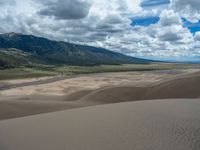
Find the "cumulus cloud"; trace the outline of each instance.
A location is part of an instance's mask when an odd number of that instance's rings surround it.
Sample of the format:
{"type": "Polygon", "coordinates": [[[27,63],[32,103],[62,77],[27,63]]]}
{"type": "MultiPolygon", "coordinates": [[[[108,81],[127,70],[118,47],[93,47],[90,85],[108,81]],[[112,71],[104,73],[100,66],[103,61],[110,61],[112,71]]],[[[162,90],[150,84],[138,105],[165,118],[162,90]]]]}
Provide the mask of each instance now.
{"type": "Polygon", "coordinates": [[[46,0],[42,1],[36,0],[27,0],[26,5],[19,0],[16,0],[18,5],[13,9],[6,9],[5,12],[11,11],[13,13],[0,14],[1,23],[5,25],[2,27],[0,32],[12,32],[10,31],[21,32],[27,34],[32,34],[46,37],[55,40],[63,40],[71,42],[86,44],[93,44],[100,43],[109,36],[115,36],[113,35],[119,32],[122,32],[128,28],[130,28],[131,21],[130,18],[132,13],[136,13],[141,11],[140,5],[140,0],[112,0],[109,4],[107,0],[95,1],[97,0],[80,0],[68,1],[46,0]],[[65,4],[70,3],[75,6],[75,1],[80,3],[84,3],[89,5],[90,7],[87,15],[80,19],[82,12],[82,5],[78,6],[72,10],[65,4]],[[46,9],[50,7],[54,7],[53,11],[49,14],[43,15],[37,13],[46,10],[51,11],[51,9],[46,9]],[[69,13],[59,11],[60,7],[66,8],[66,11],[73,11],[69,13]],[[47,5],[50,4],[55,4],[55,2],[59,2],[54,5],[47,5]],[[19,7],[22,12],[19,11],[19,7]],[[80,12],[81,14],[75,14],[80,12]],[[27,6],[23,8],[23,6],[27,6]]]}
{"type": "Polygon", "coordinates": [[[200,41],[200,31],[199,31],[195,33],[195,39],[196,41],[200,41]]]}
{"type": "Polygon", "coordinates": [[[182,21],[178,14],[176,12],[175,14],[173,10],[163,10],[160,16],[160,22],[162,26],[166,26],[177,25],[182,25],[182,21]]]}
{"type": "MultiPolygon", "coordinates": [[[[180,13],[179,11],[175,9],[175,6],[163,9],[159,10],[159,16],[160,20],[155,24],[151,24],[148,26],[131,26],[134,17],[141,16],[147,16],[150,14],[158,15],[158,10],[154,14],[152,10],[143,10],[140,5],[141,1],[139,0],[109,0],[111,1],[103,0],[46,0],[42,1],[38,0],[27,0],[22,2],[21,0],[16,0],[16,6],[12,7],[11,5],[3,6],[1,10],[0,17],[1,24],[0,29],[0,33],[11,32],[18,32],[26,34],[32,34],[37,36],[41,36],[58,41],[64,41],[103,47],[132,56],[147,57],[156,57],[160,58],[165,57],[174,57],[199,55],[200,53],[199,46],[200,33],[198,32],[193,36],[191,32],[186,28],[184,28],[180,13]]],[[[15,0],[7,0],[11,2],[15,0]]]]}
{"type": "Polygon", "coordinates": [[[141,26],[136,26],[117,35],[107,38],[104,44],[105,47],[112,48],[119,52],[124,52],[127,54],[134,56],[138,56],[142,57],[145,53],[145,56],[152,57],[171,57],[184,56],[191,55],[192,53],[191,49],[193,49],[194,40],[193,36],[188,29],[182,26],[182,22],[179,16],[171,10],[163,10],[163,11],[160,16],[160,20],[157,24],[153,24],[149,26],[145,27],[141,26]],[[114,47],[109,43],[115,43],[114,47]]]}
{"type": "Polygon", "coordinates": [[[156,27],[159,32],[157,33],[157,37],[162,41],[176,42],[178,41],[184,43],[186,43],[192,39],[194,38],[188,29],[183,27],[182,24],[183,24],[181,19],[179,15],[172,10],[163,10],[160,16],[160,20],[157,27],[156,27]]]}
{"type": "Polygon", "coordinates": [[[175,11],[179,13],[179,15],[187,19],[192,22],[198,22],[196,21],[200,20],[200,1],[198,0],[171,0],[171,8],[175,11]]]}
{"type": "Polygon", "coordinates": [[[88,15],[90,8],[91,5],[88,0],[58,0],[54,1],[48,0],[50,1],[44,1],[41,3],[45,6],[38,12],[40,15],[54,17],[57,19],[79,19],[84,18],[88,15]]]}

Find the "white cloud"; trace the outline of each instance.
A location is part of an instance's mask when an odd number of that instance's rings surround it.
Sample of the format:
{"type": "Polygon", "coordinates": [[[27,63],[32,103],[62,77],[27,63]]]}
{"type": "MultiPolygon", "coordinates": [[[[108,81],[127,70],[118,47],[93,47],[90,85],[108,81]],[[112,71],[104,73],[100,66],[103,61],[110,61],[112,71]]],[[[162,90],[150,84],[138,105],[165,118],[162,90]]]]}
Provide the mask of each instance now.
{"type": "Polygon", "coordinates": [[[44,8],[41,8],[38,13],[41,15],[46,16],[52,17],[52,16],[56,18],[57,19],[78,19],[85,18],[88,14],[91,6],[88,0],[72,0],[74,1],[68,0],[58,0],[54,1],[48,0],[50,1],[43,1],[44,8]]]}
{"type": "Polygon", "coordinates": [[[195,37],[194,37],[196,41],[199,41],[200,43],[200,31],[199,31],[195,33],[195,37]]]}
{"type": "Polygon", "coordinates": [[[16,6],[4,5],[0,15],[0,20],[1,24],[0,29],[0,33],[11,32],[21,32],[25,34],[33,34],[33,35],[46,37],[55,40],[62,40],[82,44],[86,44],[104,47],[115,51],[134,56],[147,57],[174,57],[199,55],[200,53],[199,46],[200,33],[196,33],[194,37],[193,36],[188,29],[183,27],[183,23],[181,20],[180,11],[176,10],[174,5],[175,10],[169,9],[165,9],[157,11],[153,10],[143,10],[140,6],[140,0],[76,0],[71,1],[69,0],[46,0],[42,1],[38,0],[27,0],[23,2],[20,0],[16,0],[16,6]],[[152,14],[156,15],[160,12],[160,20],[157,24],[153,24],[145,27],[141,26],[131,26],[131,18],[135,16],[152,15],[152,14]],[[76,6],[77,3],[82,5],[76,6]],[[47,4],[52,4],[48,6],[47,4]]]}
{"type": "Polygon", "coordinates": [[[178,14],[176,12],[175,14],[173,10],[163,10],[160,16],[160,24],[163,26],[179,25],[182,25],[182,21],[178,14]]]}
{"type": "Polygon", "coordinates": [[[178,12],[180,16],[185,18],[192,22],[198,22],[196,21],[200,20],[200,1],[198,0],[171,0],[171,8],[176,12],[178,12]]]}
{"type": "Polygon", "coordinates": [[[160,17],[160,21],[156,24],[151,25],[147,27],[137,26],[136,26],[132,29],[127,30],[127,31],[109,38],[106,41],[104,46],[109,48],[113,48],[110,43],[115,43],[114,51],[115,50],[123,51],[129,54],[135,56],[139,56],[160,57],[168,57],[187,56],[192,54],[191,48],[192,50],[193,48],[194,40],[193,36],[187,28],[183,28],[182,23],[182,22],[179,16],[171,10],[165,10],[161,13],[160,17]]]}

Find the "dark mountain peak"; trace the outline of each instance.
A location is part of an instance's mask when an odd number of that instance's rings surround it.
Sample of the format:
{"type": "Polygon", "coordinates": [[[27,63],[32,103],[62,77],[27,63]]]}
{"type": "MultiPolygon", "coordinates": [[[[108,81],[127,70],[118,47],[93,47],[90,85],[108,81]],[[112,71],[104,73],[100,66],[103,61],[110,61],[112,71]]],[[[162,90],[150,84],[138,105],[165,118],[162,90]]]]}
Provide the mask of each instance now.
{"type": "Polygon", "coordinates": [[[34,55],[34,57],[37,57],[48,63],[53,64],[57,64],[78,65],[90,65],[111,64],[119,64],[144,63],[148,63],[149,61],[141,59],[131,57],[102,48],[99,48],[90,46],[86,46],[68,43],[67,42],[63,42],[53,41],[45,38],[33,36],[34,35],[26,35],[13,32],[9,33],[3,34],[0,35],[0,48],[4,48],[6,49],[13,48],[18,49],[23,51],[34,55]]]}

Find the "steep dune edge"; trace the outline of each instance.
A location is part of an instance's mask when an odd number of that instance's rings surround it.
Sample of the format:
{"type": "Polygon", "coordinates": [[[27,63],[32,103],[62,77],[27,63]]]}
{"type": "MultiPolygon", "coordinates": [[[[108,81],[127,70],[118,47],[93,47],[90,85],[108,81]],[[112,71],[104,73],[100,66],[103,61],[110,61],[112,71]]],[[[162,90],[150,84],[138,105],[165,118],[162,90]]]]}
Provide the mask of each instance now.
{"type": "Polygon", "coordinates": [[[200,73],[194,73],[196,74],[173,79],[169,81],[163,82],[159,84],[156,84],[152,86],[148,87],[134,87],[130,86],[124,87],[126,86],[118,87],[113,87],[105,88],[94,91],[80,99],[80,100],[84,101],[95,101],[107,103],[111,103],[129,101],[139,100],[160,99],[184,98],[200,98],[200,73]]]}
{"type": "Polygon", "coordinates": [[[189,77],[177,79],[169,82],[163,83],[165,84],[158,85],[149,89],[145,94],[144,98],[153,99],[166,98],[164,99],[173,98],[200,98],[200,75],[198,76],[189,77]]]}

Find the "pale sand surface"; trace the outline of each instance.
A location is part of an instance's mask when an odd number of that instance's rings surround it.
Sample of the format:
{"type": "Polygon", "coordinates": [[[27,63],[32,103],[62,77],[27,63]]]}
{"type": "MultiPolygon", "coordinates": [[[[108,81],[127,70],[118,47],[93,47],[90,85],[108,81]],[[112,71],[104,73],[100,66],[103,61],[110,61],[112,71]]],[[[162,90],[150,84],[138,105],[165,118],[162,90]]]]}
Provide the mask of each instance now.
{"type": "Polygon", "coordinates": [[[88,107],[51,113],[25,117],[9,120],[0,121],[0,149],[3,150],[200,150],[200,99],[180,99],[178,100],[161,100],[129,102],[88,107]]]}
{"type": "Polygon", "coordinates": [[[17,84],[31,82],[33,85],[19,87],[6,90],[0,91],[0,95],[4,95],[8,96],[13,95],[21,95],[40,94],[61,95],[65,95],[81,89],[87,90],[88,89],[96,89],[107,86],[120,85],[127,85],[127,84],[139,86],[145,86],[154,82],[163,80],[164,79],[170,79],[175,77],[178,76],[178,77],[186,75],[195,73],[200,71],[199,69],[189,69],[187,70],[182,70],[156,71],[140,72],[134,71],[136,72],[132,72],[110,73],[103,73],[78,76],[78,77],[71,78],[66,77],[66,79],[61,77],[54,77],[59,80],[54,82],[48,81],[51,83],[41,84],[36,84],[32,83],[32,82],[40,80],[47,80],[52,79],[52,77],[40,78],[34,78],[29,80],[25,79],[5,81],[0,81],[0,86],[4,84],[17,84]]]}
{"type": "MultiPolygon", "coordinates": [[[[80,77],[71,78],[47,84],[29,86],[14,88],[9,90],[5,90],[0,92],[1,95],[9,96],[14,95],[28,95],[35,94],[39,95],[40,94],[44,95],[44,94],[61,96],[73,93],[74,91],[85,90],[94,90],[107,86],[122,85],[131,84],[129,83],[135,84],[139,83],[138,85],[151,83],[152,82],[158,81],[168,76],[168,74],[162,73],[164,74],[144,73],[137,72],[129,73],[131,72],[127,73],[108,73],[102,74],[90,75],[86,76],[84,75],[80,77]]],[[[174,75],[169,75],[172,76],[174,75]]]]}
{"type": "MultiPolygon", "coordinates": [[[[140,100],[157,99],[180,98],[200,98],[200,75],[199,70],[188,70],[156,71],[146,72],[136,72],[114,73],[105,73],[89,75],[85,75],[77,77],[64,79],[44,84],[35,84],[28,86],[24,86],[0,91],[0,120],[19,117],[37,114],[42,113],[46,113],[66,109],[71,109],[95,105],[140,100]]],[[[21,80],[23,83],[28,81],[21,80]]],[[[14,80],[13,83],[16,83],[14,80]]]]}

